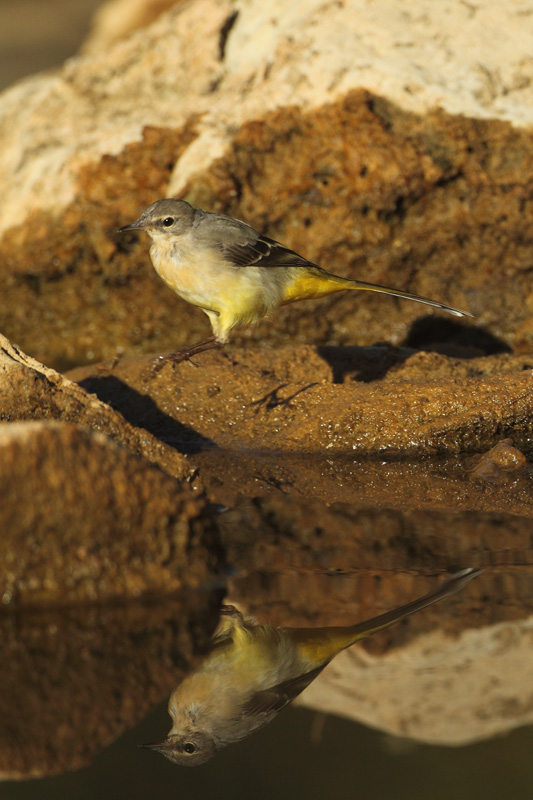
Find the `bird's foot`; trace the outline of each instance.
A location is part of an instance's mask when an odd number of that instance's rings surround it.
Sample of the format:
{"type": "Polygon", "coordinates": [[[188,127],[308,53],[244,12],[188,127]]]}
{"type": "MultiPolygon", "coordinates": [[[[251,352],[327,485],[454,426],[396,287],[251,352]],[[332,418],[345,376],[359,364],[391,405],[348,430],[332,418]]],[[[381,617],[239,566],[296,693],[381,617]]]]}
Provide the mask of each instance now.
{"type": "Polygon", "coordinates": [[[186,361],[196,367],[200,366],[193,360],[194,356],[211,349],[217,349],[222,347],[224,344],[216,339],[215,335],[204,340],[199,341],[188,347],[173,352],[164,356],[159,356],[154,360],[151,372],[152,377],[156,375],[165,365],[168,362],[176,364],[186,361]]]}
{"type": "Polygon", "coordinates": [[[241,618],[242,616],[241,612],[233,605],[225,604],[221,606],[220,611],[220,615],[230,616],[234,617],[241,618]]]}
{"type": "Polygon", "coordinates": [[[230,633],[236,629],[244,627],[244,618],[240,611],[233,605],[222,605],[220,609],[220,616],[218,630],[218,634],[226,634],[230,633]]]}

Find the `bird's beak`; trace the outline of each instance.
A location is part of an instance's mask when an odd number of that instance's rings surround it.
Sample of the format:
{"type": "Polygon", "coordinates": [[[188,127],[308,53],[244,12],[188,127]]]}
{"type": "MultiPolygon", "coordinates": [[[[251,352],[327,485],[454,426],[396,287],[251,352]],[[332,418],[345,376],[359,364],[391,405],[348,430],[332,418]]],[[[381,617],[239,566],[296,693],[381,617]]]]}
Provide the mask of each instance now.
{"type": "Polygon", "coordinates": [[[172,743],[168,740],[158,743],[139,744],[138,746],[145,749],[150,749],[158,751],[163,753],[167,750],[172,749],[172,743]]]}
{"type": "Polygon", "coordinates": [[[128,231],[144,230],[144,225],[141,217],[139,219],[132,223],[126,225],[118,229],[117,233],[122,233],[128,231]]]}

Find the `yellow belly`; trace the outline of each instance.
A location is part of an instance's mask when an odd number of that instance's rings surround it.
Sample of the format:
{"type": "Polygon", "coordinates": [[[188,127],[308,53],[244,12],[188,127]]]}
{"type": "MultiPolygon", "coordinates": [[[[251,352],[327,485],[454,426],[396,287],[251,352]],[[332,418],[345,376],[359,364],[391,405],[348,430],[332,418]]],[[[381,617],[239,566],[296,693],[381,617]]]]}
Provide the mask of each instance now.
{"type": "Polygon", "coordinates": [[[214,260],[210,263],[199,259],[194,253],[181,254],[177,251],[169,252],[159,246],[151,248],[152,261],[155,269],[166,284],[187,302],[203,309],[210,318],[215,334],[223,339],[225,333],[237,324],[254,324],[282,302],[281,287],[277,285],[279,276],[267,276],[265,268],[249,267],[235,267],[214,260]]]}

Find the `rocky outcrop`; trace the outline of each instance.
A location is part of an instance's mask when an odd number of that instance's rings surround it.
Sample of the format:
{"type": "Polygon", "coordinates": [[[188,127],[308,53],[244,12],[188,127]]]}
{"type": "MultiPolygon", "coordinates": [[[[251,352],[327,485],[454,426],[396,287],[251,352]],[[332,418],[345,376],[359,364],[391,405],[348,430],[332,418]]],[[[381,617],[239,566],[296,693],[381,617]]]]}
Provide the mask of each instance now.
{"type": "Polygon", "coordinates": [[[133,413],[142,414],[145,426],[166,438],[158,417],[161,411],[189,432],[198,448],[209,441],[227,449],[241,448],[313,453],[365,455],[378,454],[414,456],[485,451],[506,436],[511,436],[518,447],[530,448],[533,382],[530,357],[498,357],[464,360],[411,351],[399,353],[303,347],[280,350],[234,350],[200,355],[197,370],[186,362],[153,374],[151,359],[123,360],[106,372],[83,367],[70,373],[83,387],[128,416],[133,413]],[[145,411],[141,391],[153,398],[145,411]]]}
{"type": "Polygon", "coordinates": [[[172,593],[186,586],[198,586],[211,581],[217,566],[217,535],[210,517],[206,514],[205,501],[194,498],[191,489],[157,468],[144,463],[100,434],[91,434],[65,423],[34,422],[0,426],[0,493],[3,499],[0,509],[0,560],[3,565],[1,592],[3,605],[25,606],[69,605],[77,603],[116,601],[172,593]]]}
{"type": "Polygon", "coordinates": [[[165,445],[137,424],[130,424],[122,415],[59,373],[29,357],[0,334],[0,422],[47,420],[70,422],[88,430],[104,434],[134,454],[160,466],[167,472],[181,479],[190,480],[194,478],[192,468],[185,458],[173,448],[165,445]]]}
{"type": "Polygon", "coordinates": [[[461,566],[482,566],[485,572],[461,595],[340,656],[306,694],[305,701],[425,742],[470,742],[531,721],[531,480],[533,305],[532,289],[533,93],[529,8],[520,2],[390,4],[384,0],[288,3],[234,0],[148,1],[115,1],[82,54],[54,73],[27,79],[0,95],[0,257],[3,273],[0,313],[0,343],[0,557],[3,567],[0,625],[7,692],[0,700],[0,770],[5,778],[45,774],[86,764],[94,752],[148,712],[205,650],[217,616],[223,543],[230,601],[279,625],[345,625],[395,607],[428,589],[432,578],[461,566]],[[427,295],[470,311],[476,319],[456,322],[412,304],[377,296],[336,296],[288,307],[253,330],[237,332],[228,349],[155,373],[147,353],[163,352],[205,336],[208,321],[162,285],[149,264],[147,240],[115,231],[163,195],[184,197],[195,205],[241,218],[334,272],[427,295]]]}
{"type": "Polygon", "coordinates": [[[116,228],[134,219],[149,202],[166,195],[182,195],[197,205],[242,218],[334,272],[417,292],[470,310],[478,320],[451,330],[429,320],[421,307],[381,297],[336,297],[294,305],[239,339],[256,341],[370,344],[378,341],[427,343],[461,335],[469,346],[479,343],[479,329],[490,332],[483,354],[511,347],[527,352],[533,344],[532,297],[528,276],[533,256],[528,220],[533,178],[532,137],[527,125],[531,122],[530,40],[522,22],[522,2],[471,7],[457,1],[392,10],[390,4],[309,2],[289,13],[285,5],[207,0],[176,4],[151,24],[112,45],[71,60],[57,73],[25,80],[0,97],[0,177],[5,188],[0,213],[0,255],[5,275],[0,306],[0,330],[41,360],[62,368],[126,353],[162,351],[205,335],[205,317],[175,297],[152,272],[144,239],[117,237],[116,228]],[[386,13],[387,29],[378,22],[386,13]]]}
{"type": "Polygon", "coordinates": [[[183,456],[142,429],[127,422],[120,414],[67,379],[26,356],[3,338],[0,354],[0,404],[4,424],[0,425],[0,526],[2,530],[0,559],[4,565],[0,593],[4,606],[42,606],[111,601],[171,593],[186,586],[196,586],[210,582],[218,569],[220,554],[217,532],[198,484],[190,481],[195,471],[183,456]]]}

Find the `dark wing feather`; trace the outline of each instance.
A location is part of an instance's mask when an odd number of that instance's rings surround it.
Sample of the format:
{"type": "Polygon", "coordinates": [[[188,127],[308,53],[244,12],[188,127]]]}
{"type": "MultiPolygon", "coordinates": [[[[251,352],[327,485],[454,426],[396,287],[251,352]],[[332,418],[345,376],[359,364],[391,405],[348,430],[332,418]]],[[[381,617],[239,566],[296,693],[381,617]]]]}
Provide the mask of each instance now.
{"type": "Polygon", "coordinates": [[[266,690],[260,691],[256,693],[241,707],[241,711],[244,716],[249,716],[253,717],[260,714],[266,714],[278,712],[295,699],[318,675],[323,669],[325,665],[321,665],[309,672],[283,682],[266,690]]]}
{"type": "Polygon", "coordinates": [[[295,252],[266,236],[259,236],[254,242],[241,243],[237,242],[225,243],[221,242],[218,246],[226,259],[232,262],[234,266],[242,267],[255,266],[267,267],[302,266],[316,266],[295,252]]]}

